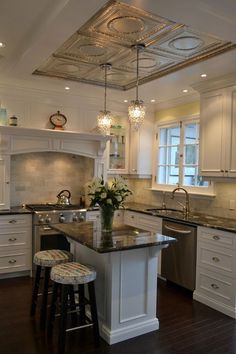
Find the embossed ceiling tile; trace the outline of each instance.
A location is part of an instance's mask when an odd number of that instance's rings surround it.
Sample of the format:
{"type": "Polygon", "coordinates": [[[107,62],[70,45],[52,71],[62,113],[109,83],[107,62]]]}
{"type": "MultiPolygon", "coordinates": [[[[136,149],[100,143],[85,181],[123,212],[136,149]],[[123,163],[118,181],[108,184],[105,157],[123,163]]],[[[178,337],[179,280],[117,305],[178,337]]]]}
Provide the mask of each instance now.
{"type": "Polygon", "coordinates": [[[224,43],[226,43],[212,36],[205,34],[201,34],[198,32],[190,29],[185,26],[180,28],[176,31],[168,34],[167,37],[163,38],[155,44],[152,44],[151,46],[153,50],[160,50],[166,53],[170,53],[177,56],[184,58],[191,58],[206,51],[214,49],[220,46],[224,43]]]}
{"type": "MultiPolygon", "coordinates": [[[[91,64],[82,63],[82,62],[78,63],[59,58],[54,57],[50,57],[48,61],[43,65],[38,68],[34,73],[37,74],[46,74],[46,73],[50,76],[57,75],[55,76],[63,77],[67,77],[67,75],[70,79],[74,79],[86,77],[91,70],[92,69],[91,64]]],[[[94,70],[97,67],[93,65],[94,70]]]]}
{"type": "MultiPolygon", "coordinates": [[[[136,78],[136,73],[124,71],[125,70],[120,70],[114,67],[113,67],[108,71],[107,76],[107,83],[108,87],[112,87],[121,89],[125,89],[125,86],[131,81],[135,80],[136,78]]],[[[92,80],[96,77],[96,81],[101,83],[101,85],[104,85],[104,70],[102,70],[99,66],[96,70],[96,76],[94,76],[94,72],[89,74],[88,73],[87,80],[92,80]]]]}
{"type": "Polygon", "coordinates": [[[125,50],[124,48],[114,43],[109,43],[102,38],[98,38],[98,36],[88,37],[84,36],[80,34],[77,34],[70,37],[55,53],[56,56],[67,59],[71,59],[77,61],[91,62],[98,65],[105,62],[112,61],[112,58],[118,55],[122,55],[125,50]]]}
{"type": "Polygon", "coordinates": [[[174,25],[176,24],[171,21],[149,13],[135,7],[130,6],[126,4],[117,2],[113,2],[103,9],[80,29],[80,33],[87,35],[92,35],[95,33],[103,35],[106,39],[118,42],[129,46],[137,42],[145,42],[148,38],[154,34],[166,31],[174,25]]]}

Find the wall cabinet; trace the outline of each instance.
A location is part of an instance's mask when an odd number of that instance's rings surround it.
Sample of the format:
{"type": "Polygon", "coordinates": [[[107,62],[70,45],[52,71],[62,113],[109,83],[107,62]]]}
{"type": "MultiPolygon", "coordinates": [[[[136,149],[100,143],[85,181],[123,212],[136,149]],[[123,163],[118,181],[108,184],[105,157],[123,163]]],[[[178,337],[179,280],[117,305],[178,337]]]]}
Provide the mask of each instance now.
{"type": "Polygon", "coordinates": [[[207,305],[236,319],[236,239],[235,234],[219,230],[209,229],[211,228],[198,227],[197,256],[196,285],[196,290],[194,291],[193,298],[207,305]]]}
{"type": "Polygon", "coordinates": [[[201,117],[200,162],[200,175],[208,177],[236,177],[236,87],[229,87],[208,92],[201,95],[201,117]]]}
{"type": "Polygon", "coordinates": [[[21,271],[32,271],[32,218],[31,214],[12,214],[10,215],[1,215],[0,218],[0,274],[4,274],[13,273],[21,271]]]}
{"type": "Polygon", "coordinates": [[[151,177],[152,161],[153,128],[153,124],[150,120],[146,119],[144,123],[139,130],[133,130],[127,123],[114,125],[111,130],[112,137],[108,149],[108,174],[127,174],[139,177],[151,177]]]}
{"type": "Polygon", "coordinates": [[[9,209],[10,207],[10,156],[8,155],[2,156],[0,156],[0,210],[9,209]]]}

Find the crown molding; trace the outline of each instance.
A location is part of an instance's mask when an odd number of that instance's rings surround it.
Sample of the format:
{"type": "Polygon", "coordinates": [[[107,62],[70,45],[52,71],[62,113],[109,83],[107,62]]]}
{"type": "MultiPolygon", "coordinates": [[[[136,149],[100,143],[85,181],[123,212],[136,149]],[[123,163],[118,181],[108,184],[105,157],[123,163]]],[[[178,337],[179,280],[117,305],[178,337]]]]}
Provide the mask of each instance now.
{"type": "Polygon", "coordinates": [[[203,82],[199,82],[191,85],[192,88],[200,93],[202,93],[213,90],[218,89],[219,89],[235,85],[236,83],[236,72],[222,76],[209,80],[203,82]]]}

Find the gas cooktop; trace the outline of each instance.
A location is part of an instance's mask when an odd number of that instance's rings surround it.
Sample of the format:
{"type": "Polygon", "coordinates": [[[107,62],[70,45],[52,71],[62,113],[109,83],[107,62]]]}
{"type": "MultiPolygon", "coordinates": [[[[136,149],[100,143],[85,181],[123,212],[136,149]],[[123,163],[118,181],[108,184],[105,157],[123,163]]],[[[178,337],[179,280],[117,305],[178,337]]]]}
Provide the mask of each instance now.
{"type": "Polygon", "coordinates": [[[73,204],[67,205],[57,204],[48,203],[44,204],[26,204],[26,208],[27,208],[33,211],[44,211],[61,210],[79,210],[84,209],[81,205],[77,204],[73,204]]]}

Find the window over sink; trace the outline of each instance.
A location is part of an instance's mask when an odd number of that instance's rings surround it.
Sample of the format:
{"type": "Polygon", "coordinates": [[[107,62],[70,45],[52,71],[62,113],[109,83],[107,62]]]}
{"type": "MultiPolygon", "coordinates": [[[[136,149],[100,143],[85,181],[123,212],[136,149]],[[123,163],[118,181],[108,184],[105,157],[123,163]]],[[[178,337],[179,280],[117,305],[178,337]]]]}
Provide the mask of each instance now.
{"type": "Polygon", "coordinates": [[[213,194],[213,184],[209,181],[204,180],[199,174],[199,134],[200,126],[199,117],[189,119],[187,118],[183,120],[167,123],[157,125],[156,144],[155,154],[156,154],[154,169],[152,188],[159,190],[171,191],[178,185],[183,187],[194,194],[213,194]]]}

